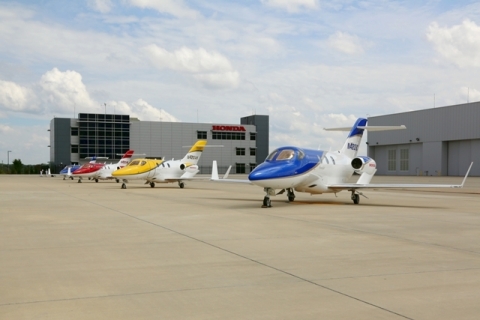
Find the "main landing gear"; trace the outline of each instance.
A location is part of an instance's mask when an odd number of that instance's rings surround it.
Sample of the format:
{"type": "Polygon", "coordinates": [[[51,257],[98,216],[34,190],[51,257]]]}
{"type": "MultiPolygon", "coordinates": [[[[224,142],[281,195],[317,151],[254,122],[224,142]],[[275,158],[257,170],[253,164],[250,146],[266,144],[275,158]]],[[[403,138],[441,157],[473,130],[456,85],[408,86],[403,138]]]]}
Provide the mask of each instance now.
{"type": "Polygon", "coordinates": [[[127,187],[126,188],[126,183],[129,181],[125,179],[124,178],[121,186],[121,189],[126,189],[127,187]]]}
{"type": "Polygon", "coordinates": [[[355,193],[355,190],[352,190],[351,198],[354,204],[359,204],[360,200],[360,195],[357,193],[355,193]]]}
{"type": "Polygon", "coordinates": [[[78,182],[78,183],[82,183],[82,180],[80,176],[78,182]]]}
{"type": "Polygon", "coordinates": [[[155,183],[154,182],[150,182],[150,187],[153,188],[155,187],[155,183]]]}
{"type": "Polygon", "coordinates": [[[287,190],[287,195],[289,202],[293,202],[295,198],[295,195],[293,189],[289,188],[287,190]]]}
{"type": "Polygon", "coordinates": [[[178,184],[180,188],[184,188],[185,187],[185,183],[181,181],[178,181],[178,184]]]}

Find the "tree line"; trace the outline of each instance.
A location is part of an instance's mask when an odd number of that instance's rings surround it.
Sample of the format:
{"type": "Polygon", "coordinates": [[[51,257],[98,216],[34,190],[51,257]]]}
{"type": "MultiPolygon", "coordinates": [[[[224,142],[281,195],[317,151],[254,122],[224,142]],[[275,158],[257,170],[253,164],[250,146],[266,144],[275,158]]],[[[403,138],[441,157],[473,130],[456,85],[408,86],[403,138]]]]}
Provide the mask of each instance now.
{"type": "Polygon", "coordinates": [[[50,167],[51,173],[58,173],[62,168],[56,168],[54,164],[50,163],[45,164],[25,165],[22,163],[20,159],[14,159],[10,165],[4,164],[0,165],[0,174],[40,174],[41,171],[47,172],[50,167]]]}

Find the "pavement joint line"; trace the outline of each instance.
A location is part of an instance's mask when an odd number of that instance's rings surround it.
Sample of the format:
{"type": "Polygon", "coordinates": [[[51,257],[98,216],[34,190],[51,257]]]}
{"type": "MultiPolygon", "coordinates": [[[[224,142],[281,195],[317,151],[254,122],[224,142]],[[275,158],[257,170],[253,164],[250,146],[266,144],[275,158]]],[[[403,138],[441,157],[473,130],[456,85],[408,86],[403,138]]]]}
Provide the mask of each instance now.
{"type": "Polygon", "coordinates": [[[436,270],[432,270],[413,272],[400,272],[396,273],[376,274],[351,277],[346,277],[326,278],[322,278],[316,280],[320,281],[331,280],[354,279],[357,279],[374,277],[393,276],[401,275],[422,274],[432,273],[445,272],[453,272],[462,271],[479,270],[480,268],[480,267],[474,267],[470,268],[462,268],[454,269],[436,270]]]}
{"type": "Polygon", "coordinates": [[[398,316],[407,319],[414,319],[396,312],[359,298],[353,296],[307,279],[286,271],[248,257],[240,254],[205,241],[169,228],[155,223],[112,208],[99,204],[95,202],[72,196],[76,198],[118,213],[129,217],[134,219],[169,231],[176,234],[204,244],[225,252],[236,256],[254,263],[276,271],[297,279],[311,284],[329,291],[373,307],[398,316]]]}
{"type": "Polygon", "coordinates": [[[121,294],[113,294],[105,295],[89,296],[79,297],[60,299],[56,299],[42,300],[32,301],[16,302],[10,303],[0,304],[0,307],[7,306],[22,305],[43,303],[56,302],[83,300],[95,299],[104,298],[111,298],[128,296],[132,296],[154,294],[158,294],[178,292],[196,291],[217,289],[239,287],[245,287],[247,286],[236,285],[234,286],[219,286],[200,288],[190,288],[175,290],[145,291],[147,292],[136,292],[121,294]]]}
{"type": "Polygon", "coordinates": [[[439,244],[426,242],[424,241],[412,240],[390,235],[369,231],[362,230],[354,228],[349,228],[329,223],[322,222],[318,221],[307,221],[302,219],[280,216],[272,214],[265,214],[273,217],[280,218],[290,220],[303,222],[309,224],[319,224],[331,227],[340,230],[345,230],[354,231],[360,233],[375,235],[403,241],[418,244],[447,249],[460,252],[469,253],[476,255],[480,255],[480,252],[471,250],[467,250],[439,244]]]}

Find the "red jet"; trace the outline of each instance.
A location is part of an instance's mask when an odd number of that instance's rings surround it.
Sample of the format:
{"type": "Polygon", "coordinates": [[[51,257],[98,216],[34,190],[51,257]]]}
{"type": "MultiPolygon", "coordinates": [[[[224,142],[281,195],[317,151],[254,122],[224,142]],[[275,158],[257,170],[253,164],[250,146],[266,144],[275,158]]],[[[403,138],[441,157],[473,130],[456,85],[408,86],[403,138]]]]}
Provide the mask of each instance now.
{"type": "Polygon", "coordinates": [[[129,163],[134,152],[133,150],[128,150],[123,156],[117,164],[93,163],[87,163],[85,164],[74,172],[72,174],[73,177],[79,177],[78,183],[81,183],[82,178],[86,177],[90,179],[93,178],[97,183],[99,179],[106,179],[111,178],[111,172],[125,166],[129,163]]]}

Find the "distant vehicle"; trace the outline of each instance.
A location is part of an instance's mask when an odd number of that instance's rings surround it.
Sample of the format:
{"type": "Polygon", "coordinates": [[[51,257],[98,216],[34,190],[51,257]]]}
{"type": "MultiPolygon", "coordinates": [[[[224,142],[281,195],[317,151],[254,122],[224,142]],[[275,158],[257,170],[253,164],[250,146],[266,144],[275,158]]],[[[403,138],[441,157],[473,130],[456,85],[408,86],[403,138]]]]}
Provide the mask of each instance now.
{"type": "Polygon", "coordinates": [[[286,193],[289,201],[294,201],[295,197],[294,191],[313,194],[336,193],[346,190],[351,192],[351,199],[355,205],[360,202],[360,195],[364,195],[357,189],[370,188],[462,188],[471,168],[472,162],[461,185],[419,184],[369,184],[376,171],[376,163],[372,158],[365,156],[357,156],[358,149],[363,135],[364,130],[376,131],[406,129],[406,126],[366,126],[368,120],[360,117],[351,128],[333,128],[324,130],[346,131],[351,130],[342,148],[337,151],[328,151],[307,149],[293,146],[287,146],[276,149],[268,156],[264,162],[256,167],[249,175],[247,180],[238,180],[218,177],[218,168],[215,160],[213,164],[211,180],[216,181],[240,183],[247,183],[263,187],[266,194],[264,198],[262,207],[271,207],[271,196],[286,193]],[[361,175],[356,183],[347,183],[354,173],[361,175]],[[281,191],[276,192],[277,188],[281,191]]]}
{"type": "Polygon", "coordinates": [[[145,184],[149,184],[152,188],[155,187],[155,183],[168,183],[177,182],[180,188],[184,188],[185,184],[184,180],[191,180],[199,171],[197,164],[207,143],[207,140],[198,140],[191,148],[184,158],[179,160],[169,160],[169,161],[150,159],[136,159],[127,166],[112,173],[112,176],[117,179],[124,179],[121,188],[126,190],[126,183],[130,180],[146,180],[145,184]]]}

